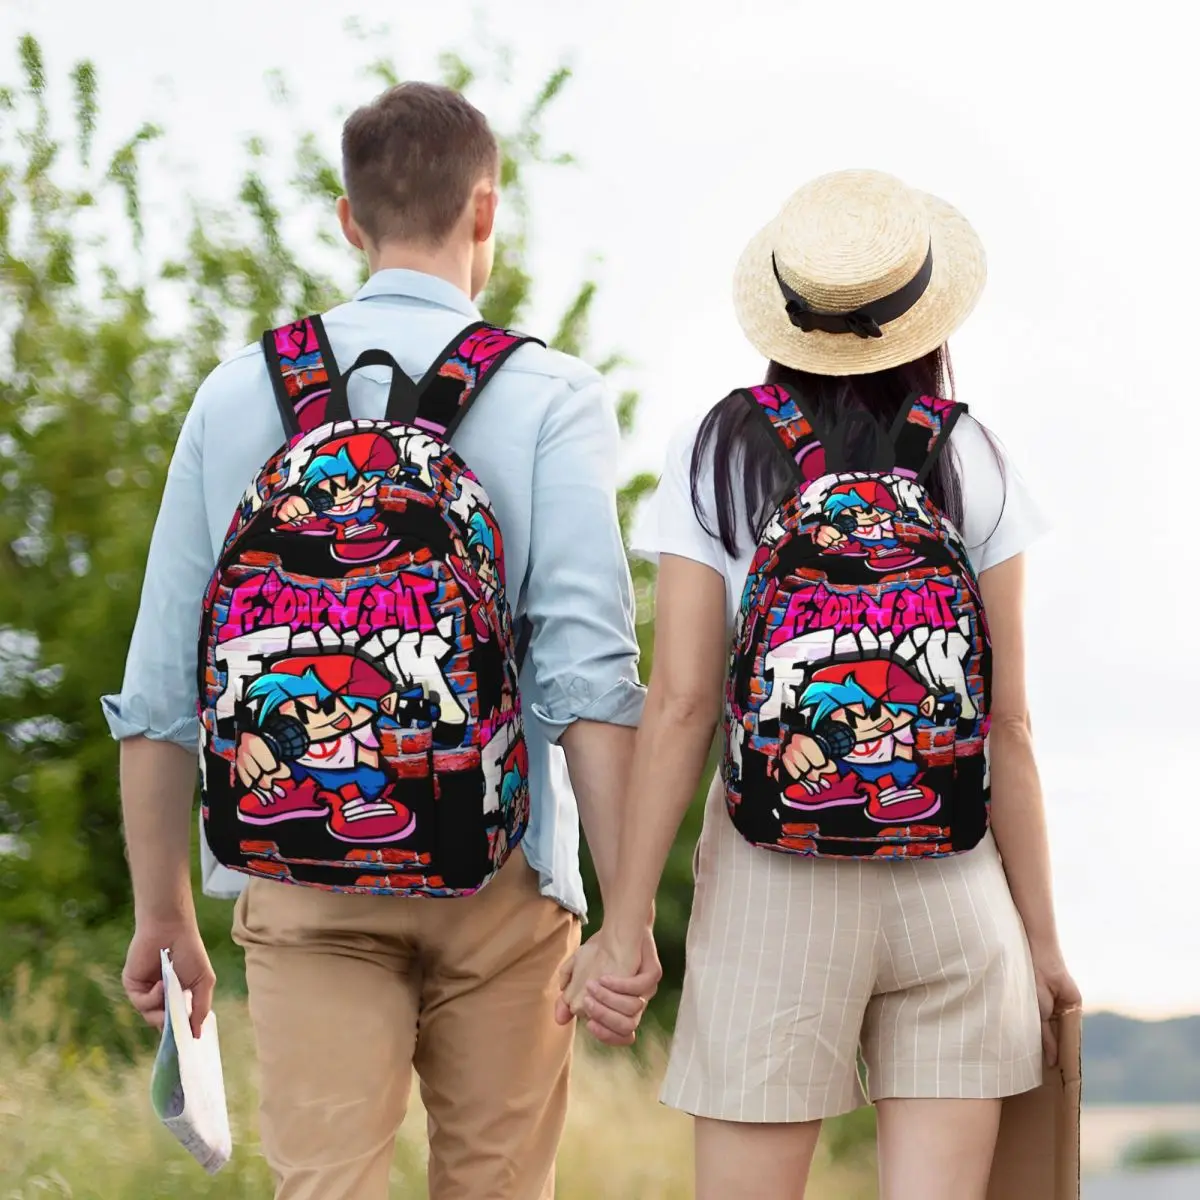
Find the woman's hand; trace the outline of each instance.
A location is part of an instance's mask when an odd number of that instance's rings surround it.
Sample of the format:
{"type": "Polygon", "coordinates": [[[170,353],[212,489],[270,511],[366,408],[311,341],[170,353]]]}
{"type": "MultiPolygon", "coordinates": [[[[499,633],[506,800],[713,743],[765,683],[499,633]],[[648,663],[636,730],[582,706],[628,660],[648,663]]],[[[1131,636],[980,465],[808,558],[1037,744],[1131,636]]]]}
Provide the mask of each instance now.
{"type": "Polygon", "coordinates": [[[622,947],[601,928],[564,966],[559,979],[562,992],[556,1007],[556,1019],[563,1025],[573,1018],[585,1018],[590,1033],[605,1045],[619,1046],[632,1044],[647,1004],[656,992],[662,973],[651,928],[646,928],[639,945],[622,947]]]}
{"type": "Polygon", "coordinates": [[[1081,993],[1067,970],[1060,951],[1057,947],[1045,950],[1031,947],[1042,1030],[1043,1047],[1047,1064],[1053,1066],[1057,1064],[1058,1050],[1056,1033],[1050,1019],[1053,1015],[1060,1014],[1081,1004],[1081,993]]]}

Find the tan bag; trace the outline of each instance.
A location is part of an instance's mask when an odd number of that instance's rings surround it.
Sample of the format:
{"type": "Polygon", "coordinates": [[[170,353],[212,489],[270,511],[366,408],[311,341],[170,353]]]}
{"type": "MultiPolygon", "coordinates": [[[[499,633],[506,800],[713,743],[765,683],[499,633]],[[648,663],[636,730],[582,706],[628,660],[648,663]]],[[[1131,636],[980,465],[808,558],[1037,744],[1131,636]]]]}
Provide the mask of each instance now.
{"type": "Polygon", "coordinates": [[[999,1135],[990,1176],[987,1200],[1079,1200],[1082,1012],[1074,1008],[1054,1018],[1058,1039],[1058,1065],[1044,1068],[1043,1083],[1038,1089],[1003,1100],[999,1135]]]}

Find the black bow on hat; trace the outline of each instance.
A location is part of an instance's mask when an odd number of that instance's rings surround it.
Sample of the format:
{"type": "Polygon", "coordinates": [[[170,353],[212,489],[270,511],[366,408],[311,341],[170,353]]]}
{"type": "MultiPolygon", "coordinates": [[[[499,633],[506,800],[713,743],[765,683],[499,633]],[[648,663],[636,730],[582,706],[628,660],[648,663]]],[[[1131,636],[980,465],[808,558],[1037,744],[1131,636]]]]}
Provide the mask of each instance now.
{"type": "Polygon", "coordinates": [[[911,309],[926,291],[932,274],[933,258],[931,246],[924,263],[914,278],[896,292],[848,313],[830,313],[816,310],[781,277],[774,253],[772,253],[772,265],[776,281],[785,300],[785,308],[791,323],[805,333],[820,331],[833,334],[854,334],[862,339],[880,338],[884,335],[881,326],[899,317],[911,309]]]}

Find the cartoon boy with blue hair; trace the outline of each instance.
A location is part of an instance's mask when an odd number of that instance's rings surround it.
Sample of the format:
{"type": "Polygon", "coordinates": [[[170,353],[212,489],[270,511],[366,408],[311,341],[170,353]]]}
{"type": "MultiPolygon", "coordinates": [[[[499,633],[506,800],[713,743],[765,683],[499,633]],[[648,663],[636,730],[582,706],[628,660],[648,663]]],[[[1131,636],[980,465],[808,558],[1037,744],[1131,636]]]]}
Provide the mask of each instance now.
{"type": "Polygon", "coordinates": [[[380,751],[379,727],[394,727],[405,709],[416,705],[432,723],[438,711],[417,689],[401,693],[390,678],[370,661],[349,653],[290,655],[271,664],[270,670],[254,679],[246,689],[245,700],[255,711],[252,728],[242,729],[234,762],[238,778],[248,790],[239,800],[239,816],[245,822],[264,825],[295,819],[327,819],[331,836],[352,844],[402,841],[413,832],[416,817],[393,796],[395,785],[380,751]]]}
{"type": "Polygon", "coordinates": [[[365,431],[337,437],[317,447],[301,473],[298,492],[286,497],[277,510],[281,531],[331,539],[331,554],[338,560],[351,563],[376,561],[397,546],[377,511],[380,487],[400,474],[402,466],[395,444],[378,432],[365,431]]]}
{"type": "Polygon", "coordinates": [[[921,561],[897,536],[894,521],[900,509],[896,498],[885,484],[876,479],[863,479],[838,484],[829,491],[822,504],[822,522],[812,537],[826,552],[866,558],[868,567],[882,571],[898,570],[921,561]]]}
{"type": "Polygon", "coordinates": [[[807,810],[866,802],[867,817],[884,824],[904,824],[928,817],[940,807],[940,797],[921,782],[922,769],[915,757],[915,725],[919,717],[933,717],[937,704],[937,696],[903,664],[891,659],[873,659],[828,665],[813,672],[799,697],[798,710],[810,732],[792,734],[783,750],[782,765],[796,782],[785,789],[783,800],[790,807],[807,810]]]}
{"type": "Polygon", "coordinates": [[[497,551],[497,531],[487,514],[481,509],[476,509],[471,515],[467,523],[468,535],[466,541],[466,548],[471,556],[481,583],[487,591],[494,591],[500,581],[499,574],[499,557],[497,551]]]}
{"type": "Polygon", "coordinates": [[[503,583],[499,533],[489,516],[480,508],[472,512],[467,521],[467,535],[463,549],[473,571],[466,571],[452,559],[448,564],[463,593],[476,640],[480,642],[491,641],[492,633],[489,621],[489,602],[494,598],[497,587],[503,583]]]}

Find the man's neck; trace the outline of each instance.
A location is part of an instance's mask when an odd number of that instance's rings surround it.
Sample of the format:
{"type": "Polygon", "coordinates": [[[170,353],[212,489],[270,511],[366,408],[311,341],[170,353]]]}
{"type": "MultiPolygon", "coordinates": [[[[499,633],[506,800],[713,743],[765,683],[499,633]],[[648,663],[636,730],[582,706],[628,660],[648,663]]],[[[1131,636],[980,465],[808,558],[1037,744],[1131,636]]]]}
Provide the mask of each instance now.
{"type": "Polygon", "coordinates": [[[445,280],[454,286],[470,299],[471,273],[471,251],[469,247],[463,248],[449,245],[433,249],[397,243],[389,243],[380,247],[376,253],[368,256],[368,266],[372,275],[384,269],[403,269],[419,272],[445,280]]]}

